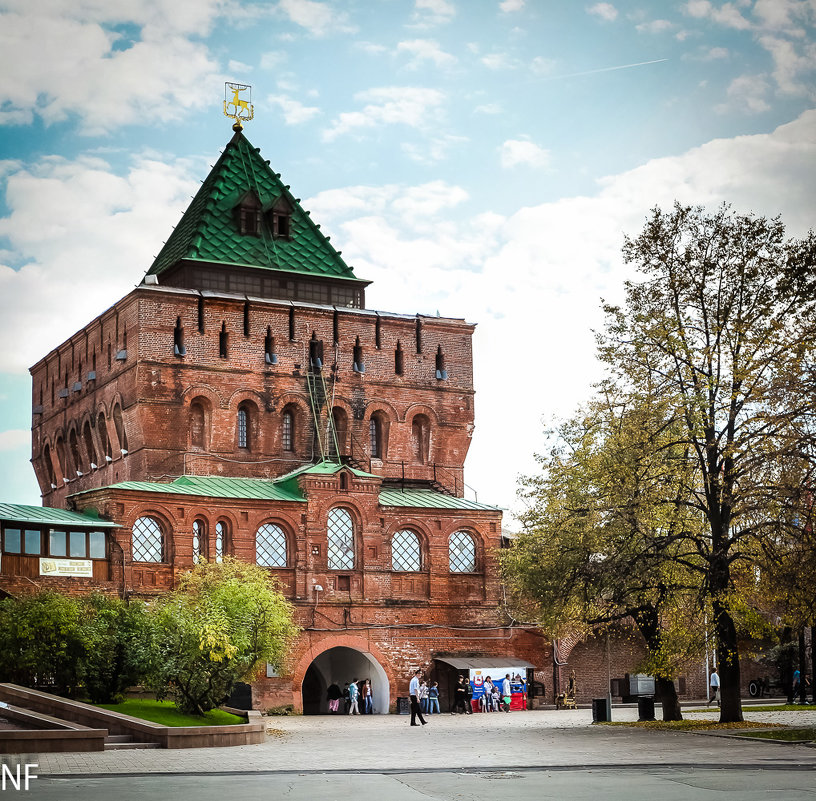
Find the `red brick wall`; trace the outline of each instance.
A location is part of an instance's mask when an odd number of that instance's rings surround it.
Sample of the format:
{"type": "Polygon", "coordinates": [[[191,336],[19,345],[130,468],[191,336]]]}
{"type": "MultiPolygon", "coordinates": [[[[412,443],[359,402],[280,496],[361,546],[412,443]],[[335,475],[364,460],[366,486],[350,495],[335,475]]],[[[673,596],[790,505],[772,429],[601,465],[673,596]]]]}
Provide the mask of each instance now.
{"type": "Polygon", "coordinates": [[[266,300],[249,301],[249,335],[244,336],[244,298],[207,295],[204,302],[204,333],[198,330],[199,292],[141,286],[32,367],[34,408],[32,458],[46,505],[62,506],[68,494],[121,481],[187,473],[274,477],[316,457],[307,381],[308,343],[313,333],[323,341],[325,376],[334,405],[347,416],[347,434],[340,453],[356,456],[363,467],[385,476],[437,480],[461,495],[463,466],[473,429],[472,325],[453,319],[422,318],[422,353],[416,351],[416,318],[349,309],[336,311],[339,342],[334,344],[335,311],[266,300]],[[206,407],[206,447],[194,448],[190,438],[190,404],[199,397],[206,407]],[[420,414],[429,420],[429,444],[425,465],[417,461],[412,440],[412,422],[420,414]],[[384,458],[369,463],[369,420],[377,413],[383,418],[384,458]],[[283,451],[280,433],[284,408],[292,408],[296,414],[294,453],[283,451]],[[250,448],[238,449],[236,416],[242,402],[250,412],[250,448]],[[104,414],[113,460],[109,465],[100,455],[101,443],[96,424],[100,410],[104,414]],[[112,414],[117,402],[122,411],[128,453],[123,458],[112,414]],[[83,433],[85,421],[91,422],[97,469],[91,470],[83,433]],[[177,318],[182,321],[186,356],[173,356],[173,334],[177,318]],[[268,327],[274,339],[278,365],[266,365],[263,348],[268,327]],[[358,337],[363,351],[365,374],[352,371],[352,352],[358,337]],[[448,379],[436,379],[436,353],[441,345],[448,379]],[[403,350],[404,374],[396,376],[394,353],[398,340],[403,350]],[[228,335],[228,358],[219,357],[219,338],[223,323],[228,335]],[[44,453],[48,445],[56,489],[51,488],[44,453]],[[77,434],[79,457],[77,466],[69,445],[72,430],[77,434]],[[289,309],[294,309],[295,340],[289,340],[289,309]],[[65,469],[57,457],[57,441],[63,439],[65,469]],[[97,378],[86,380],[95,356],[97,378]],[[127,343],[127,360],[114,359],[127,343]],[[68,397],[59,399],[59,390],[68,388],[68,397]],[[111,367],[107,361],[107,344],[111,344],[111,367]],[[380,347],[375,346],[379,318],[380,347]]]}

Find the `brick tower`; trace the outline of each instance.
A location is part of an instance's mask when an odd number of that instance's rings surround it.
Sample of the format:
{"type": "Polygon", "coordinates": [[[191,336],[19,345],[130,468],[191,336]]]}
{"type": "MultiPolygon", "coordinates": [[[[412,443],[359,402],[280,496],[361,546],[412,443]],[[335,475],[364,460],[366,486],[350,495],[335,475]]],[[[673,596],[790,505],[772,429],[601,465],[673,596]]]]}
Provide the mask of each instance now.
{"type": "Polygon", "coordinates": [[[33,462],[46,508],[69,508],[78,518],[57,524],[84,534],[92,575],[70,578],[37,575],[31,558],[63,556],[49,551],[54,520],[25,523],[41,533],[40,552],[24,552],[0,577],[2,589],[24,591],[25,581],[82,592],[92,587],[141,598],[169,590],[197,558],[220,559],[227,554],[268,567],[295,608],[302,634],[283,676],[270,675],[252,685],[252,704],[259,709],[288,703],[307,712],[324,711],[327,684],[370,676],[378,712],[387,712],[406,691],[409,670],[419,664],[439,679],[444,702],[455,669],[468,664],[544,666],[550,652],[535,632],[510,625],[502,611],[495,552],[501,545],[501,510],[466,498],[462,471],[475,421],[471,341],[474,326],[460,319],[378,312],[365,308],[365,281],[358,278],[239,127],[139,286],[33,366],[33,462]],[[95,550],[90,547],[95,520],[99,520],[95,550]]]}

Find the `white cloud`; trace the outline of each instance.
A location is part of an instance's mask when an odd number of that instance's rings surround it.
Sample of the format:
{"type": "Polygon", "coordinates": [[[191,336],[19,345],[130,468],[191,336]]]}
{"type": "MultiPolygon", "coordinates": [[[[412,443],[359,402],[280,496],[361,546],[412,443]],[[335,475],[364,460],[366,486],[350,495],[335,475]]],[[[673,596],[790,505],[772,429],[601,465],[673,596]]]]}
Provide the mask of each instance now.
{"type": "Polygon", "coordinates": [[[488,54],[481,58],[481,62],[488,68],[492,70],[507,69],[517,68],[518,64],[517,60],[506,53],[495,52],[488,54]]]}
{"type": "Polygon", "coordinates": [[[532,72],[537,75],[547,75],[552,74],[555,69],[557,62],[553,59],[546,58],[541,56],[537,56],[531,62],[530,67],[532,72]]]}
{"type": "Polygon", "coordinates": [[[712,47],[706,51],[702,57],[702,60],[710,61],[711,60],[727,59],[730,54],[728,49],[724,47],[712,47]]]}
{"type": "Polygon", "coordinates": [[[504,0],[499,5],[500,10],[505,13],[517,12],[523,9],[525,5],[525,0],[504,0]]]}
{"type": "Polygon", "coordinates": [[[763,75],[742,75],[732,80],[727,91],[728,101],[718,105],[714,109],[719,113],[725,113],[736,111],[754,114],[763,113],[770,110],[770,105],[766,99],[770,88],[767,81],[763,75]]]}
{"type": "Polygon", "coordinates": [[[285,62],[287,58],[287,54],[283,51],[270,51],[262,54],[260,61],[260,68],[264,70],[273,70],[281,64],[285,62]]]}
{"type": "Polygon", "coordinates": [[[252,66],[236,60],[229,60],[227,69],[230,74],[240,74],[252,72],[252,66]]]}
{"type": "Polygon", "coordinates": [[[764,35],[759,38],[759,42],[772,56],[774,63],[773,76],[779,89],[783,94],[792,95],[809,95],[816,98],[816,93],[812,80],[805,81],[801,80],[802,76],[813,76],[816,71],[816,44],[810,42],[802,44],[776,36],[764,35]]]}
{"type": "Polygon", "coordinates": [[[329,4],[312,0],[279,0],[278,9],[286,15],[290,21],[305,29],[314,36],[321,37],[334,33],[344,33],[353,32],[357,29],[348,23],[347,15],[336,11],[329,4]]]}
{"type": "Polygon", "coordinates": [[[616,7],[610,3],[604,2],[599,2],[587,9],[587,12],[600,18],[607,21],[614,21],[618,15],[618,11],[616,7]]]}
{"type": "Polygon", "coordinates": [[[422,128],[428,125],[429,118],[439,116],[446,96],[440,90],[414,87],[382,87],[364,91],[355,95],[355,101],[366,104],[361,110],[341,113],[324,133],[323,138],[327,141],[332,141],[342,135],[385,124],[400,124],[415,128],[422,128]]]}
{"type": "Polygon", "coordinates": [[[14,450],[21,448],[29,448],[31,445],[31,431],[15,429],[8,429],[10,430],[0,431],[0,452],[14,450]]]}
{"type": "Polygon", "coordinates": [[[728,2],[716,7],[710,0],[688,0],[685,6],[686,13],[695,18],[709,19],[721,25],[739,30],[746,30],[752,28],[751,24],[740,12],[736,4],[728,2]]]}
{"type": "Polygon", "coordinates": [[[415,0],[415,9],[413,15],[414,22],[413,27],[429,27],[450,22],[456,14],[456,9],[453,3],[448,0],[415,0]]]}
{"type": "Polygon", "coordinates": [[[296,100],[285,95],[270,95],[267,99],[269,103],[280,108],[284,116],[284,120],[287,125],[297,125],[308,121],[321,113],[319,107],[314,107],[306,106],[296,100]]]}
{"type": "Polygon", "coordinates": [[[668,20],[662,19],[658,19],[636,25],[636,30],[640,33],[656,34],[665,32],[674,28],[674,23],[668,20]]]}
{"type": "Polygon", "coordinates": [[[418,69],[426,63],[430,63],[437,67],[445,67],[453,64],[457,61],[454,56],[442,50],[437,41],[425,39],[416,39],[399,42],[396,49],[398,53],[407,53],[410,57],[407,66],[411,69],[418,69]]]}
{"type": "MultiPolygon", "coordinates": [[[[57,157],[44,157],[35,165],[21,165],[4,177],[6,204],[11,212],[0,220],[0,237],[6,237],[23,266],[18,270],[0,263],[0,339],[17,344],[0,352],[0,372],[25,372],[28,367],[122,296],[123,290],[139,282],[166,238],[180,218],[198,184],[185,162],[168,165],[147,157],[137,158],[125,176],[116,175],[102,159],[85,157],[72,161],[57,157]],[[19,337],[19,331],[27,331],[25,338],[19,337]]],[[[199,173],[204,165],[197,165],[194,172],[199,173]]]]}
{"type": "Polygon", "coordinates": [[[548,150],[542,148],[530,141],[511,139],[504,142],[500,148],[500,162],[503,168],[508,168],[523,165],[539,168],[549,166],[550,160],[550,154],[548,150]]]}
{"type": "Polygon", "coordinates": [[[429,137],[419,143],[408,142],[401,144],[401,149],[409,158],[419,163],[429,165],[437,163],[447,158],[451,149],[468,141],[467,137],[450,134],[443,134],[429,137]]]}
{"type": "Polygon", "coordinates": [[[47,125],[77,116],[84,134],[98,134],[151,117],[162,119],[159,109],[181,115],[186,110],[205,106],[218,91],[222,77],[217,74],[217,66],[204,45],[187,37],[194,31],[206,33],[217,17],[218,3],[208,2],[180,5],[164,0],[148,4],[93,3],[82,5],[54,0],[47,4],[29,4],[4,12],[0,29],[0,124],[30,123],[36,115],[47,125]],[[111,25],[137,25],[138,36],[133,42],[111,29],[111,25]]]}
{"type": "Polygon", "coordinates": [[[501,105],[496,103],[489,103],[487,104],[483,104],[478,106],[474,109],[474,113],[491,115],[498,114],[502,113],[503,109],[501,105]]]}
{"type": "Polygon", "coordinates": [[[674,157],[655,159],[632,170],[602,179],[595,192],[522,209],[506,218],[485,211],[463,220],[450,203],[459,197],[455,187],[433,184],[416,187],[354,187],[322,193],[308,202],[315,217],[327,222],[359,275],[375,280],[366,297],[371,308],[449,313],[478,323],[474,344],[478,423],[468,460],[468,483],[492,493],[484,500],[512,506],[516,473],[536,470],[532,452],[543,447],[541,415],[566,415],[587,396],[592,381],[598,378],[592,329],[603,325],[598,300],[621,301],[623,280],[633,275],[619,257],[624,234],[637,235],[652,205],[669,208],[674,200],[714,207],[727,200],[739,211],[770,215],[781,213],[791,235],[804,236],[816,214],[816,109],[771,133],[715,140],[674,157]],[[511,442],[496,421],[506,418],[508,388],[516,377],[530,375],[530,350],[521,345],[534,341],[536,370],[530,392],[513,392],[513,425],[525,435],[511,442]],[[498,451],[514,470],[495,472],[495,455],[498,451]],[[504,380],[494,379],[499,368],[504,380]]]}
{"type": "Polygon", "coordinates": [[[354,42],[354,48],[370,54],[380,54],[388,52],[389,48],[384,45],[365,41],[354,42]]]}

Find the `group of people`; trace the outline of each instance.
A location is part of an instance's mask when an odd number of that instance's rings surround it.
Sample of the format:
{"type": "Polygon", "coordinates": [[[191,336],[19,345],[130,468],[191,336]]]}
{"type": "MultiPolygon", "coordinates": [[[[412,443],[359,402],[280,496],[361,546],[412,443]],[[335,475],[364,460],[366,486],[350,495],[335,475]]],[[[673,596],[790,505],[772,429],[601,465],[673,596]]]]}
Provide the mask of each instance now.
{"type": "Polygon", "coordinates": [[[359,680],[355,678],[351,683],[346,683],[342,691],[337,683],[330,684],[327,693],[328,704],[330,714],[340,714],[340,701],[343,700],[343,714],[373,714],[373,693],[370,679],[359,680]]]}
{"type": "MultiPolygon", "coordinates": [[[[440,713],[438,681],[430,684],[422,678],[422,670],[417,670],[411,680],[409,686],[411,713],[411,725],[426,725],[424,714],[440,713]]],[[[502,680],[494,682],[491,677],[487,676],[483,685],[484,692],[478,700],[481,711],[510,711],[512,694],[510,673],[502,680]]],[[[453,707],[451,713],[473,714],[472,703],[473,692],[469,679],[461,674],[455,687],[453,707]]]]}

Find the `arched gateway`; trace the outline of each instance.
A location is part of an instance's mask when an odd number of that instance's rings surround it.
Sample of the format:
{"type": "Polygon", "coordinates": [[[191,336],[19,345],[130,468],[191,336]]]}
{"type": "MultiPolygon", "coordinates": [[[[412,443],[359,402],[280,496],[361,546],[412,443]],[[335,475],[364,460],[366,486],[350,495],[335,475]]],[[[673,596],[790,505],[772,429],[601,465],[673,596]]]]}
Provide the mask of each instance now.
{"type": "Polygon", "coordinates": [[[327,689],[333,682],[342,690],[346,684],[356,679],[371,679],[374,714],[388,714],[391,703],[392,679],[381,663],[382,655],[372,653],[370,644],[359,638],[333,638],[333,642],[323,650],[312,649],[301,661],[295,673],[295,691],[300,690],[303,714],[328,714],[327,689]]]}

